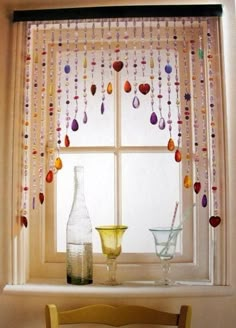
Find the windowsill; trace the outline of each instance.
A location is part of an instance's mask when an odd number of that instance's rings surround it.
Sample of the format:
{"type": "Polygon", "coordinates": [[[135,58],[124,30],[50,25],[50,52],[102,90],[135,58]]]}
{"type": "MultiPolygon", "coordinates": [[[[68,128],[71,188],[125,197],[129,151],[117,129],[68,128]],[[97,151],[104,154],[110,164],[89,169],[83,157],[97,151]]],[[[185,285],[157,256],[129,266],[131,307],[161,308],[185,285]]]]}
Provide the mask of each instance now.
{"type": "Polygon", "coordinates": [[[3,289],[3,293],[7,295],[44,295],[51,296],[55,295],[62,296],[79,296],[84,298],[99,297],[104,298],[125,296],[130,298],[135,297],[145,298],[158,297],[182,297],[225,296],[229,296],[233,294],[233,286],[217,286],[198,284],[195,283],[181,284],[174,286],[167,287],[155,286],[152,281],[142,281],[126,282],[118,286],[107,286],[100,284],[95,284],[83,286],[68,285],[64,283],[64,281],[54,281],[53,282],[47,281],[31,282],[21,285],[6,285],[3,289]]]}

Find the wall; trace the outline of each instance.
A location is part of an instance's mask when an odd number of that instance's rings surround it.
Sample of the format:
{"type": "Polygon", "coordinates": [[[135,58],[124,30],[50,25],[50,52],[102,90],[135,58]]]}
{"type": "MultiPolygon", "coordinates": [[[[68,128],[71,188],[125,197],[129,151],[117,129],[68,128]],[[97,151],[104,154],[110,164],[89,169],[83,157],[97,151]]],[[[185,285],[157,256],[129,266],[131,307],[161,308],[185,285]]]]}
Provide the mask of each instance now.
{"type": "MultiPolygon", "coordinates": [[[[25,295],[6,295],[1,291],[7,281],[8,272],[7,249],[7,240],[10,236],[7,230],[7,223],[10,219],[11,211],[11,196],[10,189],[12,164],[11,160],[12,124],[12,114],[8,111],[9,80],[11,49],[11,23],[9,14],[15,9],[26,9],[67,6],[72,7],[81,6],[112,5],[110,1],[94,1],[79,0],[75,1],[57,0],[27,0],[0,0],[0,18],[1,34],[0,57],[0,70],[1,74],[0,83],[0,198],[0,316],[0,327],[5,328],[37,328],[44,327],[44,304],[54,302],[62,306],[68,307],[74,304],[91,303],[95,301],[93,298],[79,300],[77,296],[43,295],[39,296],[31,294],[25,295]]],[[[235,127],[236,119],[236,102],[235,98],[236,74],[231,73],[235,71],[236,39],[234,34],[235,29],[235,8],[234,0],[223,0],[214,3],[223,3],[227,21],[224,50],[228,50],[225,60],[225,78],[224,85],[226,92],[226,98],[227,110],[226,114],[228,150],[227,162],[228,182],[227,189],[229,194],[228,201],[227,218],[222,218],[228,221],[229,225],[228,243],[230,248],[229,259],[229,274],[233,292],[231,296],[198,296],[175,298],[177,297],[151,298],[141,298],[137,297],[131,299],[123,297],[110,298],[109,302],[112,304],[129,302],[154,306],[158,305],[163,309],[176,310],[182,303],[191,304],[193,308],[193,319],[192,328],[234,328],[236,320],[236,295],[235,291],[236,281],[236,262],[232,256],[236,251],[236,229],[234,224],[236,209],[236,204],[234,196],[236,188],[236,154],[235,149],[236,131],[235,127]]],[[[119,0],[111,2],[115,5],[136,4],[144,4],[144,1],[126,1],[119,0]]],[[[176,1],[161,1],[145,1],[145,4],[176,4],[176,1]]],[[[207,0],[197,1],[181,1],[180,4],[209,3],[207,0]]],[[[100,298],[96,301],[103,302],[105,300],[100,298]]]]}

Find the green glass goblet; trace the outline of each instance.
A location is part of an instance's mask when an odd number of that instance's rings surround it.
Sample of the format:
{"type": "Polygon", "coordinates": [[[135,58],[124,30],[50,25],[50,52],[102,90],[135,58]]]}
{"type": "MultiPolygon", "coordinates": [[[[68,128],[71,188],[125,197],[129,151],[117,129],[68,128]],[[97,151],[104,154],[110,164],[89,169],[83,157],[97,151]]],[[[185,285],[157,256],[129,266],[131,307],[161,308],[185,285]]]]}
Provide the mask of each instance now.
{"type": "Polygon", "coordinates": [[[152,228],[148,230],[151,231],[151,232],[154,238],[156,255],[160,258],[162,268],[163,276],[160,280],[156,281],[156,285],[161,285],[168,286],[173,285],[176,283],[169,278],[170,266],[170,260],[173,259],[173,258],[175,254],[177,241],[179,233],[182,231],[182,228],[178,227],[177,228],[173,227],[159,228],[160,227],[156,228],[152,228]]]}
{"type": "Polygon", "coordinates": [[[107,225],[105,226],[100,226],[94,228],[99,232],[99,233],[101,241],[102,249],[103,254],[106,256],[108,275],[108,280],[103,283],[106,285],[115,286],[121,284],[117,281],[116,276],[117,267],[116,262],[116,258],[120,255],[121,251],[121,246],[122,238],[124,233],[128,227],[123,225],[107,225]]]}

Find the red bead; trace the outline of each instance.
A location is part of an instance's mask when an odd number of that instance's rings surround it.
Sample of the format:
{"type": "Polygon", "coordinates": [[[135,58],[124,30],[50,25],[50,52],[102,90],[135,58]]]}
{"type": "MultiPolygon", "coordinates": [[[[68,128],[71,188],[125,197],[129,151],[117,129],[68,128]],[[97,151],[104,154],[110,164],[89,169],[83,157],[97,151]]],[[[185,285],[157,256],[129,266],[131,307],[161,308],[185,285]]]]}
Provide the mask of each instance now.
{"type": "Polygon", "coordinates": [[[218,216],[211,216],[209,220],[210,225],[215,228],[216,227],[220,224],[221,220],[222,219],[218,216]]]}
{"type": "Polygon", "coordinates": [[[27,229],[28,223],[28,221],[26,217],[25,216],[21,216],[20,218],[21,222],[21,225],[24,225],[27,229]]]}
{"type": "Polygon", "coordinates": [[[144,83],[139,85],[139,90],[142,94],[146,95],[150,90],[150,85],[148,83],[144,83]]]}
{"type": "Polygon", "coordinates": [[[39,200],[42,205],[44,201],[44,195],[41,191],[39,194],[39,200]]]}
{"type": "Polygon", "coordinates": [[[52,170],[49,170],[46,176],[46,182],[51,183],[53,180],[53,174],[52,170]]]}

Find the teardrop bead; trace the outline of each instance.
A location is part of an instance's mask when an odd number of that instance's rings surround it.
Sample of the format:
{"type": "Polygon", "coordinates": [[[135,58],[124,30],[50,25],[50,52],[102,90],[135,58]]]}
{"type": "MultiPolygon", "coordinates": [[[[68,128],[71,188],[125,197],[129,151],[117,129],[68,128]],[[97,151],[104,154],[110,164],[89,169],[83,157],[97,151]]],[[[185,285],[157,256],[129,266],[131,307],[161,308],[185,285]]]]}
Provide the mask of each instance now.
{"type": "Polygon", "coordinates": [[[55,168],[58,170],[62,169],[62,165],[63,167],[62,161],[60,157],[57,157],[55,160],[55,168]]]}
{"type": "Polygon", "coordinates": [[[173,151],[175,148],[175,146],[174,141],[171,137],[168,142],[168,143],[167,147],[169,151],[173,151]]]}
{"type": "Polygon", "coordinates": [[[151,116],[150,117],[150,123],[153,125],[157,124],[158,120],[157,116],[155,112],[152,112],[151,116]]]}
{"type": "Polygon", "coordinates": [[[194,185],[194,190],[197,195],[200,191],[201,187],[201,183],[199,182],[195,182],[194,185]]]}
{"type": "Polygon", "coordinates": [[[65,147],[69,147],[70,145],[70,140],[68,135],[65,135],[65,137],[64,141],[65,147]]]}
{"type": "Polygon", "coordinates": [[[127,79],[124,84],[124,90],[127,94],[128,93],[131,91],[132,87],[129,81],[127,79]]]}
{"type": "Polygon", "coordinates": [[[37,64],[39,60],[38,59],[38,53],[35,53],[34,58],[34,63],[36,63],[37,64]]]}
{"type": "Polygon", "coordinates": [[[51,170],[49,170],[46,176],[46,182],[51,183],[53,180],[53,171],[51,170]]]}
{"type": "Polygon", "coordinates": [[[79,125],[77,120],[75,119],[74,118],[71,125],[71,129],[74,131],[77,131],[79,129],[79,125]]]}
{"type": "Polygon", "coordinates": [[[154,60],[152,56],[150,59],[150,68],[153,69],[154,67],[154,60]]]}
{"type": "Polygon", "coordinates": [[[86,124],[88,119],[86,111],[84,111],[83,122],[85,124],[86,124]]]}
{"type": "Polygon", "coordinates": [[[50,84],[49,87],[49,96],[53,96],[53,84],[50,84]]]}
{"type": "Polygon", "coordinates": [[[177,162],[181,162],[182,158],[182,155],[179,149],[178,148],[175,152],[175,161],[177,162]]]}
{"type": "Polygon", "coordinates": [[[39,194],[39,200],[42,205],[44,202],[44,195],[41,191],[39,194]]]}
{"type": "Polygon", "coordinates": [[[96,89],[97,89],[95,84],[92,84],[90,90],[92,95],[95,95],[96,91],[96,89]]]}
{"type": "Polygon", "coordinates": [[[83,68],[87,68],[87,59],[88,58],[84,57],[83,64],[83,68]]]}
{"type": "Polygon", "coordinates": [[[187,174],[184,178],[184,187],[186,188],[190,188],[192,185],[192,181],[190,176],[188,175],[187,174]]]}
{"type": "Polygon", "coordinates": [[[140,106],[140,102],[138,97],[136,95],[133,99],[132,106],[133,104],[133,108],[135,108],[135,109],[139,107],[140,106]]]}
{"type": "Polygon", "coordinates": [[[101,114],[103,114],[105,110],[104,102],[102,102],[101,107],[101,114]]]}
{"type": "Polygon", "coordinates": [[[207,207],[207,204],[208,202],[206,194],[204,194],[202,198],[202,207],[205,207],[203,208],[207,207]]]}
{"type": "Polygon", "coordinates": [[[21,216],[20,220],[21,218],[21,225],[24,225],[26,229],[28,225],[28,221],[26,217],[26,216],[21,216]]]}
{"type": "Polygon", "coordinates": [[[164,130],[166,125],[164,117],[161,117],[159,121],[159,125],[158,126],[160,130],[164,130]]]}
{"type": "Polygon", "coordinates": [[[112,94],[113,88],[112,89],[112,84],[110,81],[107,86],[107,92],[108,94],[112,94]]]}
{"type": "Polygon", "coordinates": [[[65,65],[64,70],[65,73],[68,74],[70,73],[70,65],[65,65]]]}
{"type": "Polygon", "coordinates": [[[203,59],[204,58],[204,54],[203,49],[198,49],[198,55],[199,59],[203,59]]]}

